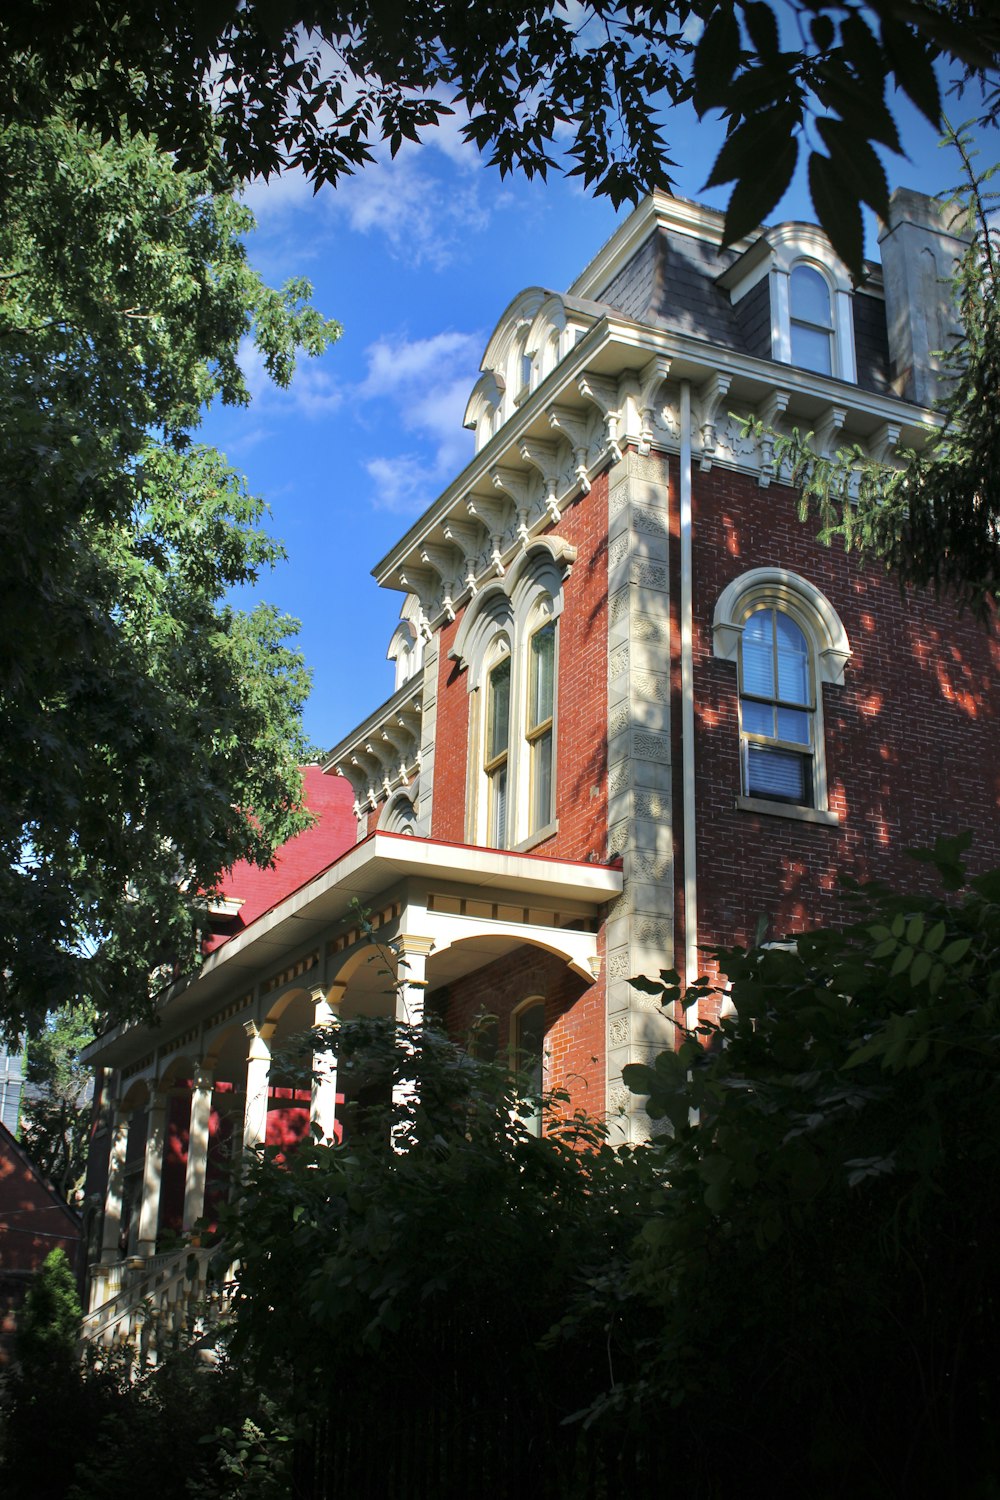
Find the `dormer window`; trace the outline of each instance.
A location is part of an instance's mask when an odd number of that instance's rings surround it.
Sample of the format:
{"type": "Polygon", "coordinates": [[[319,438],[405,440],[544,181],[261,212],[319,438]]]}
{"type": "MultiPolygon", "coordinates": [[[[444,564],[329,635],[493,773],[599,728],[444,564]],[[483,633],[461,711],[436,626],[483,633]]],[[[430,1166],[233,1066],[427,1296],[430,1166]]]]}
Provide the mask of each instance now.
{"type": "Polygon", "coordinates": [[[831,291],[825,277],[810,264],[798,264],[792,270],[790,280],[790,318],[791,364],[829,375],[834,373],[834,326],[831,291]]]}
{"type": "Polygon", "coordinates": [[[729,294],[747,342],[748,351],[808,371],[856,384],[857,372],[854,338],[854,288],[849,273],[818,226],[794,222],[771,227],[717,277],[717,285],[729,294]]]}

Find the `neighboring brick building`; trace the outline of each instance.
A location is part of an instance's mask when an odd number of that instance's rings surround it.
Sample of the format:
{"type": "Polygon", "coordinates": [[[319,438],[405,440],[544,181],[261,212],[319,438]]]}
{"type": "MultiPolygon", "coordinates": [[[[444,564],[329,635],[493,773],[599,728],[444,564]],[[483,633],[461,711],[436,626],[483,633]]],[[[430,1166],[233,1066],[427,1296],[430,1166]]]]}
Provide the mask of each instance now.
{"type": "Polygon", "coordinates": [[[60,1248],[66,1255],[75,1275],[81,1278],[83,1240],[80,1218],[41,1175],[4,1123],[0,1120],[0,1368],[6,1363],[13,1334],[15,1316],[33,1276],[53,1249],[60,1248]]]}
{"type": "Polygon", "coordinates": [[[460,1036],[484,1009],[498,1016],[498,1042],[537,1056],[549,1082],[612,1123],[617,1138],[642,1139],[647,1121],[622,1084],[622,1067],[672,1043],[671,1022],[627,981],[672,965],[693,979],[704,962],[698,946],[751,938],[761,916],[774,936],[838,918],[836,873],[916,881],[904,850],[972,826],[978,864],[1000,861],[996,640],[973,622],[813,538],[776,466],[771,440],[748,437],[739,416],[813,430],[820,451],[855,442],[879,458],[919,442],[939,375],[927,350],[945,343],[951,318],[942,282],[959,247],[929,199],[896,193],[882,259],[858,291],[815,226],[785,223],[722,251],[720,214],[676,199],[650,198],[622,225],[566,295],[533,287],[512,302],[491,338],[467,412],[477,455],[374,570],[378,582],[404,596],[389,654],[396,667],[395,692],[310,775],[309,798],[346,797],[358,822],[345,829],[342,809],[283,855],[277,877],[234,871],[202,973],[163,997],[159,1027],[119,1027],[91,1049],[115,1087],[102,1138],[111,1152],[102,1248],[107,1263],[127,1246],[149,1257],[165,1227],[188,1230],[210,1202],[227,1141],[293,1140],[309,1113],[331,1134],[338,1096],[328,1060],[310,1102],[283,1083],[274,1056],[283,1037],[329,1019],[387,1011],[418,1020],[430,1007],[460,1036]],[[402,962],[398,997],[372,964],[354,898],[402,962]],[[130,1240],[122,1218],[132,1182],[136,1201],[130,1240]]]}

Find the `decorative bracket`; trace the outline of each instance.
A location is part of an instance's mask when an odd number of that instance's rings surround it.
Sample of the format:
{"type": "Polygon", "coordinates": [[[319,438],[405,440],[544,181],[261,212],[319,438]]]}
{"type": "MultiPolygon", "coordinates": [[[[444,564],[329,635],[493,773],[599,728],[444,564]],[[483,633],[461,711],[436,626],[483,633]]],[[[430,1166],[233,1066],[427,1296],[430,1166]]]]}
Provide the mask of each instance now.
{"type": "Polygon", "coordinates": [[[557,445],[546,440],[523,438],[519,445],[520,456],[541,473],[544,485],[544,506],[550,520],[556,525],[561,521],[561,514],[557,501],[557,491],[559,472],[557,445]]]}
{"type": "Polygon", "coordinates": [[[425,640],[430,638],[428,618],[433,608],[436,574],[429,569],[407,565],[400,569],[397,575],[399,582],[406,591],[416,596],[422,617],[419,623],[425,634],[425,640]]]}
{"type": "Polygon", "coordinates": [[[843,429],[847,415],[846,408],[830,406],[822,412],[814,427],[813,435],[816,452],[822,456],[832,456],[837,436],[843,429]]]}
{"type": "Polygon", "coordinates": [[[492,482],[497,489],[508,496],[515,509],[517,535],[522,548],[527,545],[529,538],[528,517],[531,509],[534,486],[529,477],[518,471],[503,467],[498,467],[491,472],[492,482]]]}
{"type": "Polygon", "coordinates": [[[661,388],[668,378],[671,366],[671,358],[657,354],[646,365],[640,373],[638,403],[640,412],[641,422],[638,451],[641,456],[648,456],[651,450],[656,399],[661,388]]]}
{"type": "Polygon", "coordinates": [[[461,560],[457,549],[450,546],[442,547],[426,541],[421,547],[420,552],[421,559],[440,576],[442,585],[442,603],[447,619],[452,622],[456,616],[453,595],[453,581],[460,577],[461,560]]]}
{"type": "Polygon", "coordinates": [[[704,472],[710,471],[716,447],[716,424],[719,406],[731,387],[731,376],[716,372],[701,387],[698,394],[701,411],[701,429],[702,449],[700,463],[700,469],[704,472]]]}
{"type": "Polygon", "coordinates": [[[444,524],[444,534],[459,550],[462,554],[464,570],[464,584],[474,597],[477,591],[476,578],[476,565],[482,545],[483,526],[475,521],[465,522],[449,517],[444,524]]]}
{"type": "Polygon", "coordinates": [[[775,474],[773,429],[778,418],[787,408],[790,397],[790,392],[777,390],[771,393],[759,408],[758,416],[765,429],[760,439],[760,468],[758,483],[761,488],[767,488],[775,474]]]}
{"type": "MultiPolygon", "coordinates": [[[[501,502],[475,493],[467,497],[467,508],[470,515],[483,526],[490,538],[491,551],[490,555],[493,568],[497,576],[502,578],[506,573],[502,562],[503,540],[507,525],[508,507],[501,502]]],[[[498,488],[502,488],[497,481],[497,471],[493,472],[492,481],[498,488]]]]}
{"type": "Polygon", "coordinates": [[[621,463],[622,455],[619,440],[622,401],[618,383],[587,372],[579,377],[577,384],[580,394],[598,408],[604,420],[606,450],[611,454],[613,463],[621,463]]]}
{"type": "Polygon", "coordinates": [[[885,422],[872,434],[868,441],[868,450],[870,458],[876,463],[888,465],[894,455],[899,443],[902,428],[897,424],[885,422]]]}
{"type": "Polygon", "coordinates": [[[573,452],[575,465],[575,474],[584,495],[590,493],[591,485],[587,461],[589,446],[589,431],[587,422],[578,414],[562,407],[553,406],[548,409],[547,414],[550,427],[568,443],[573,452]]]}

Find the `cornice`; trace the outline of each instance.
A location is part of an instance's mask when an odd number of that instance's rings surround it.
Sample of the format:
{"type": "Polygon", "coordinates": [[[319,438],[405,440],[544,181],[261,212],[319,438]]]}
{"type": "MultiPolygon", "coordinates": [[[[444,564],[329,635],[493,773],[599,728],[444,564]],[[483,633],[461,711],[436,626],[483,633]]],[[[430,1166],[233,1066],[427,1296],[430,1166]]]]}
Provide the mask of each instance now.
{"type": "Polygon", "coordinates": [[[355,813],[358,817],[367,808],[374,809],[382,797],[387,797],[398,788],[407,786],[418,777],[421,766],[420,746],[422,707],[420,685],[422,678],[408,681],[335,747],[322,762],[323,773],[333,773],[346,777],[355,791],[355,813]]]}
{"type": "Polygon", "coordinates": [[[558,524],[565,507],[587,491],[595,475],[617,463],[627,443],[641,451],[676,449],[680,440],[675,394],[681,381],[692,383],[695,454],[704,469],[716,464],[751,472],[762,486],[777,478],[769,445],[743,438],[730,413],[754,414],[771,425],[812,430],[826,448],[848,443],[867,445],[873,457],[885,460],[897,445],[918,446],[936,417],[895,397],[866,391],[853,384],[720,346],[692,337],[608,315],[598,321],[372,571],[380,585],[417,594],[428,629],[454,618],[458,609],[544,531],[558,524]]]}

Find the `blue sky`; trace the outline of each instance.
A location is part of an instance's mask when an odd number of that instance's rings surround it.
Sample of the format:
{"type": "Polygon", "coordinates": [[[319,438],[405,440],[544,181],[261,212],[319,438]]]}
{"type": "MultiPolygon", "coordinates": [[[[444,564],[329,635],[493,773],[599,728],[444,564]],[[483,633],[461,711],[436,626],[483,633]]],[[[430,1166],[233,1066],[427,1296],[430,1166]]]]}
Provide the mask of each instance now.
{"type": "MultiPolygon", "coordinates": [[[[259,223],[249,247],[251,260],[273,285],[299,274],[312,280],[317,308],[343,323],[343,336],[320,360],[304,361],[287,393],[269,386],[252,357],[246,363],[255,400],[248,410],[213,409],[200,436],[221,449],[271,507],[271,529],[286,545],[289,561],[261,581],[257,594],[302,621],[299,642],[314,675],[304,726],[312,743],[327,751],[391,694],[394,676],[385,655],[403,595],[376,587],[369,570],[473,454],[472,438],[461,422],[487,340],[508,302],[526,285],[566,289],[625,216],[560,176],[543,183],[501,177],[461,140],[456,120],[414,145],[317,195],[296,175],[249,186],[247,197],[259,223]]],[[[960,175],[952,155],[939,149],[933,130],[907,106],[896,111],[910,159],[886,158],[890,183],[935,193],[953,185],[960,175]]],[[[724,208],[729,190],[701,191],[723,136],[719,127],[680,113],[668,131],[678,194],[724,208]]],[[[771,220],[812,218],[802,167],[771,220]]],[[[877,256],[873,219],[868,218],[866,254],[877,256]]]]}

